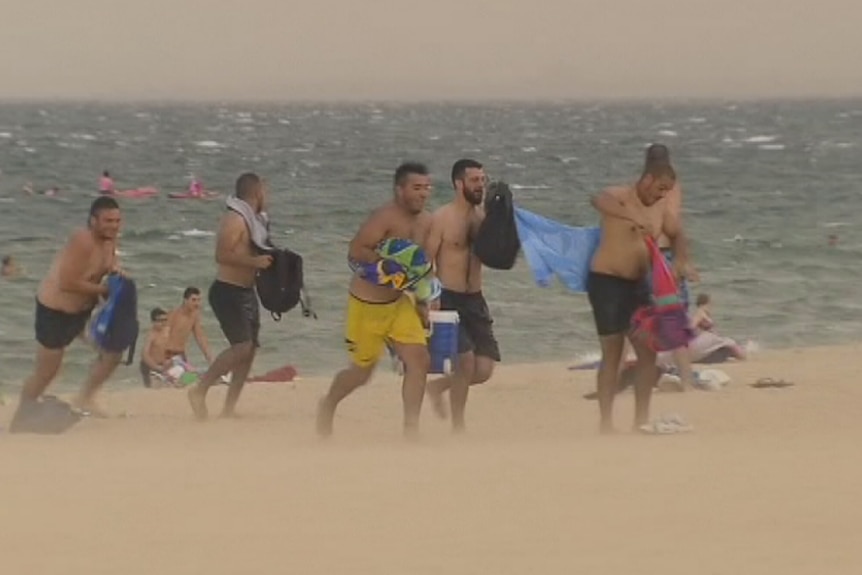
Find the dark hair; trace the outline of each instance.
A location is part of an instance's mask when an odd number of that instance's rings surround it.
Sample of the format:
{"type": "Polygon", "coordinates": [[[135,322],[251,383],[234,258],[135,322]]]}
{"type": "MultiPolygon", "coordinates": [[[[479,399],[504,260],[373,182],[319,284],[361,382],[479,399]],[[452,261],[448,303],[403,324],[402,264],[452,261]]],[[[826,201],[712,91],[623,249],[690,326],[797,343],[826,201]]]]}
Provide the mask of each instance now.
{"type": "Polygon", "coordinates": [[[645,163],[649,164],[658,162],[670,164],[670,153],[668,147],[662,144],[654,143],[647,148],[645,156],[645,163]]]}
{"type": "Polygon", "coordinates": [[[649,175],[655,178],[668,178],[672,180],[676,180],[676,175],[675,171],[669,162],[659,161],[648,162],[645,165],[642,177],[649,175]]]}
{"type": "Polygon", "coordinates": [[[697,296],[696,301],[696,306],[700,306],[705,305],[710,303],[710,298],[709,294],[703,293],[702,293],[697,296]]]}
{"type": "Polygon", "coordinates": [[[192,286],[188,286],[184,291],[183,295],[183,299],[186,300],[195,295],[200,295],[200,290],[196,287],[192,286]]]}
{"type": "Polygon", "coordinates": [[[102,174],[104,178],[105,177],[110,177],[110,174],[108,170],[104,170],[102,174]]]}
{"type": "Polygon", "coordinates": [[[409,175],[420,175],[425,176],[429,175],[429,171],[426,165],[418,162],[405,162],[397,167],[394,174],[393,181],[395,186],[400,186],[404,184],[409,175]]]}
{"type": "Polygon", "coordinates": [[[2,260],[2,265],[9,265],[12,261],[12,256],[8,255],[6,256],[4,256],[2,260]]]}
{"type": "Polygon", "coordinates": [[[167,312],[161,308],[157,307],[153,309],[152,309],[150,313],[150,317],[151,321],[156,321],[156,319],[160,317],[167,316],[167,312]]]}
{"type": "Polygon", "coordinates": [[[241,199],[249,199],[262,182],[261,178],[255,173],[248,172],[241,174],[237,180],[236,179],[235,190],[236,196],[241,199]]]}
{"type": "Polygon", "coordinates": [[[451,180],[454,186],[455,180],[463,180],[468,169],[482,169],[483,165],[479,162],[472,159],[467,158],[456,161],[454,164],[451,171],[451,180]]]}
{"type": "Polygon", "coordinates": [[[100,196],[94,200],[91,204],[89,213],[90,217],[98,216],[102,211],[111,210],[117,210],[121,209],[116,199],[109,196],[100,196]]]}

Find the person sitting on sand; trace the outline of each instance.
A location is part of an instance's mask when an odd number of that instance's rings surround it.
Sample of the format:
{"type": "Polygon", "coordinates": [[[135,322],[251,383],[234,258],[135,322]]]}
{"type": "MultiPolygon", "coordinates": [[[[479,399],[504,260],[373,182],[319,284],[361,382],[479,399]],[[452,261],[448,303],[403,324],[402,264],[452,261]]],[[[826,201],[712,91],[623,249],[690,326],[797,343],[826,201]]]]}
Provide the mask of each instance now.
{"type": "Polygon", "coordinates": [[[208,364],[212,362],[212,355],[207,338],[203,330],[200,317],[201,303],[201,292],[197,287],[192,286],[185,288],[182,304],[168,314],[168,332],[167,353],[171,356],[181,356],[184,361],[188,361],[186,350],[186,345],[190,335],[193,335],[208,364]]]}
{"type": "Polygon", "coordinates": [[[144,387],[152,387],[152,378],[154,374],[164,374],[171,365],[171,360],[166,348],[169,336],[168,315],[163,309],[157,307],[150,312],[151,326],[142,353],[142,358],[139,365],[144,387]]]}
{"type": "Polygon", "coordinates": [[[714,327],[714,323],[711,317],[711,299],[708,294],[702,293],[697,296],[696,303],[696,309],[689,320],[692,327],[696,332],[709,331],[713,331],[714,327]]]}
{"type": "Polygon", "coordinates": [[[16,261],[12,255],[3,256],[2,263],[2,269],[0,269],[0,276],[11,279],[20,276],[21,271],[16,261]]]}

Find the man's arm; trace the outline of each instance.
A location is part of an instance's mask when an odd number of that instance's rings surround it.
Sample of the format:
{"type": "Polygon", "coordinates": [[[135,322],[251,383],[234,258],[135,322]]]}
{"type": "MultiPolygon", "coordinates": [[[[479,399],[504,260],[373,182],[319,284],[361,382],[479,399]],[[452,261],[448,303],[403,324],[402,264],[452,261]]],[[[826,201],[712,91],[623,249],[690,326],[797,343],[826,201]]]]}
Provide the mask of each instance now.
{"type": "Polygon", "coordinates": [[[435,213],[432,217],[429,231],[426,240],[424,248],[428,259],[432,264],[435,274],[438,268],[437,261],[443,241],[443,231],[444,227],[441,214],[435,213]]]}
{"type": "Polygon", "coordinates": [[[377,253],[376,249],[379,243],[385,238],[388,227],[381,211],[376,211],[365,221],[349,244],[349,249],[348,254],[351,259],[357,262],[365,264],[375,263],[380,259],[377,253]]]}
{"type": "Polygon", "coordinates": [[[591,198],[591,205],[600,213],[607,216],[631,221],[642,227],[644,226],[644,219],[642,211],[637,208],[634,203],[624,196],[619,188],[608,188],[591,198]]]}
{"type": "Polygon", "coordinates": [[[212,357],[207,339],[200,320],[200,315],[195,320],[193,326],[193,332],[195,339],[205,358],[208,363],[212,363],[212,357]]]}
{"type": "Polygon", "coordinates": [[[95,297],[108,295],[108,286],[88,280],[84,275],[90,256],[88,245],[89,241],[84,234],[89,232],[75,233],[70,239],[65,251],[61,257],[58,273],[58,281],[60,289],[67,292],[72,292],[95,297]]]}

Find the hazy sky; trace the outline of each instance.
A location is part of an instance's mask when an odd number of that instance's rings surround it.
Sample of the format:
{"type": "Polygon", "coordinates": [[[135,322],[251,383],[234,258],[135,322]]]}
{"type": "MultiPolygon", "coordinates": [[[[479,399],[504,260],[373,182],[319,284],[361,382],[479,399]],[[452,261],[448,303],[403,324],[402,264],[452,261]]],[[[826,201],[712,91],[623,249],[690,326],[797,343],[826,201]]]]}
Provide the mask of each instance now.
{"type": "Polygon", "coordinates": [[[199,99],[419,99],[828,96],[862,95],[862,0],[155,0],[0,0],[0,98],[199,99]]]}

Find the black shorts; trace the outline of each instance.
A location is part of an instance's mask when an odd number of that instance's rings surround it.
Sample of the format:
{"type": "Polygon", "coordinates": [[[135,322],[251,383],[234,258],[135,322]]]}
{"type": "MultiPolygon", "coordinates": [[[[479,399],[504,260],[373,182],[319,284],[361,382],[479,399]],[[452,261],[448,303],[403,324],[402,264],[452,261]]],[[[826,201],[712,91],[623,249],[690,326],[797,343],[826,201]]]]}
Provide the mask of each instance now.
{"type": "Polygon", "coordinates": [[[639,307],[650,304],[648,288],[644,280],[632,280],[590,271],[587,280],[587,293],[592,308],[598,335],[605,336],[628,333],[633,314],[639,307]]]}
{"type": "Polygon", "coordinates": [[[259,304],[254,288],[238,286],[215,280],[210,287],[208,295],[209,304],[219,322],[222,331],[230,344],[235,345],[251,341],[255,347],[259,347],[258,339],[260,324],[259,304]]]}
{"type": "Polygon", "coordinates": [[[478,356],[487,357],[499,362],[501,358],[498,343],[493,333],[492,326],[493,322],[486,302],[481,292],[469,293],[454,292],[443,288],[440,299],[440,310],[457,311],[459,315],[459,325],[458,350],[460,354],[471,352],[478,356]]]}
{"type": "Polygon", "coordinates": [[[69,313],[52,309],[45,306],[36,299],[35,330],[36,341],[44,347],[53,350],[65,348],[77,337],[83,332],[92,313],[92,308],[78,313],[69,313]]]}

